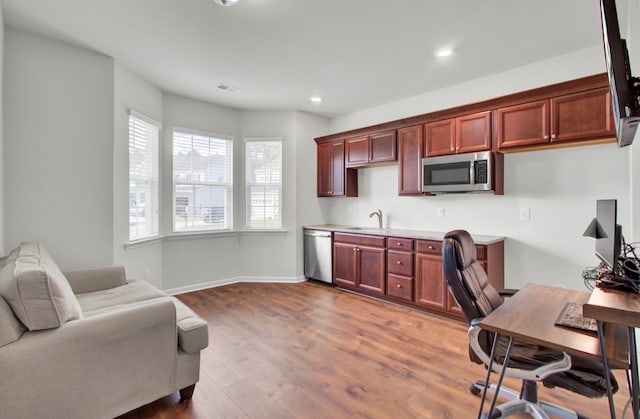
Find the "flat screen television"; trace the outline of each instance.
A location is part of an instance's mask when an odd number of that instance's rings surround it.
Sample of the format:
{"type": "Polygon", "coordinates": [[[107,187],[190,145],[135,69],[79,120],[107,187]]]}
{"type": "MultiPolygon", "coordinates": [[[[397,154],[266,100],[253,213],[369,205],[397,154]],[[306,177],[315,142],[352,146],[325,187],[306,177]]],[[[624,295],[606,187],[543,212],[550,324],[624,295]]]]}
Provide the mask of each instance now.
{"type": "Polygon", "coordinates": [[[626,41],[621,38],[615,0],[600,0],[602,30],[606,64],[611,94],[613,114],[616,126],[618,146],[623,147],[632,144],[640,119],[640,106],[638,100],[638,78],[632,78],[626,41]]]}
{"type": "Polygon", "coordinates": [[[620,256],[622,236],[621,233],[621,226],[617,224],[617,200],[613,199],[597,200],[596,207],[596,218],[598,226],[601,230],[596,238],[596,255],[611,271],[616,276],[619,272],[619,265],[618,261],[620,256]]]}

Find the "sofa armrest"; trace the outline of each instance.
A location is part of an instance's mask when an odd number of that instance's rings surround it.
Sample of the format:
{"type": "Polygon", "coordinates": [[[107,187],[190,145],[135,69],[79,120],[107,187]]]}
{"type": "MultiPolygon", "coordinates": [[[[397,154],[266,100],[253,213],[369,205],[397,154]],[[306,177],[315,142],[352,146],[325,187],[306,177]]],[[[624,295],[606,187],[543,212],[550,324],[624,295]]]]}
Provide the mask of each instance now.
{"type": "Polygon", "coordinates": [[[3,375],[3,382],[7,384],[0,393],[0,404],[6,417],[63,417],[67,418],[114,417],[177,390],[176,385],[177,343],[175,306],[169,298],[141,302],[116,310],[65,323],[61,328],[25,333],[21,338],[0,349],[0,369],[3,375]]]}
{"type": "Polygon", "coordinates": [[[116,287],[126,284],[126,276],[124,267],[120,265],[112,266],[91,269],[77,270],[64,273],[74,293],[79,294],[98,291],[116,287]]]}

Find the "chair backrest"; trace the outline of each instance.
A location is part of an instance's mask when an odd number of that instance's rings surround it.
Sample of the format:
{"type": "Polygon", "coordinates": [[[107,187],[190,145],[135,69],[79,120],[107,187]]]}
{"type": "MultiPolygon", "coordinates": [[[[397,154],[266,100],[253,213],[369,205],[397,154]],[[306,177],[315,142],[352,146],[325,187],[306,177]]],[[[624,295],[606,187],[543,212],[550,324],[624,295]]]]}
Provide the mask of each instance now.
{"type": "Polygon", "coordinates": [[[485,271],[477,260],[477,253],[475,244],[469,233],[464,230],[452,230],[445,235],[442,250],[444,274],[450,290],[461,308],[468,322],[486,316],[501,304],[503,300],[499,293],[489,282],[485,271]]]}

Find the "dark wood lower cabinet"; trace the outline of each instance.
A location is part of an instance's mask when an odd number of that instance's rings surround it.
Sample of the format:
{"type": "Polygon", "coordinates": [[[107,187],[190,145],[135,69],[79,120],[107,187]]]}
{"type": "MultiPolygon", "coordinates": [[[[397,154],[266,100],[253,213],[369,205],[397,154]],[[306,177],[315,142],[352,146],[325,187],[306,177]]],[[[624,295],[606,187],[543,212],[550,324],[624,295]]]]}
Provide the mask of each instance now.
{"type": "Polygon", "coordinates": [[[416,305],[443,312],[447,311],[447,290],[443,275],[442,262],[442,257],[436,254],[431,254],[417,253],[415,257],[416,274],[415,281],[415,301],[416,305]]]}
{"type": "Polygon", "coordinates": [[[369,293],[382,295],[386,294],[386,283],[385,279],[386,269],[386,237],[335,233],[333,250],[334,260],[334,282],[340,286],[369,293]]]}
{"type": "MultiPolygon", "coordinates": [[[[355,291],[388,299],[396,302],[454,318],[463,319],[463,313],[449,290],[443,271],[442,262],[442,241],[336,233],[334,235],[334,281],[337,286],[355,291]]],[[[483,268],[488,274],[489,282],[498,289],[504,289],[504,242],[499,241],[491,244],[476,246],[478,260],[483,268]]]]}

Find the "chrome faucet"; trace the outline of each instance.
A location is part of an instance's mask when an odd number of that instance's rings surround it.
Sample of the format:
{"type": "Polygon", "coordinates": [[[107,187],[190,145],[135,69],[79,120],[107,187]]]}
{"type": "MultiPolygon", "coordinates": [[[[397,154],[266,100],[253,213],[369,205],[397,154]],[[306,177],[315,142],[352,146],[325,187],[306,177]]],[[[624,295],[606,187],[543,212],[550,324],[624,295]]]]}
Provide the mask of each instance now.
{"type": "Polygon", "coordinates": [[[382,212],[379,208],[378,210],[371,213],[369,215],[370,218],[374,216],[374,215],[378,216],[378,219],[379,229],[382,229],[382,212]]]}

